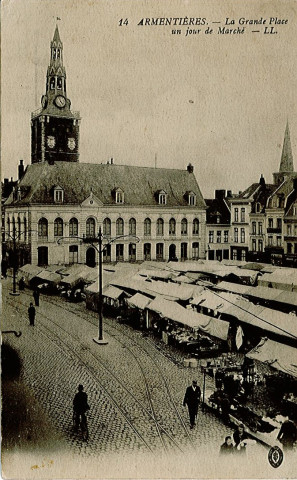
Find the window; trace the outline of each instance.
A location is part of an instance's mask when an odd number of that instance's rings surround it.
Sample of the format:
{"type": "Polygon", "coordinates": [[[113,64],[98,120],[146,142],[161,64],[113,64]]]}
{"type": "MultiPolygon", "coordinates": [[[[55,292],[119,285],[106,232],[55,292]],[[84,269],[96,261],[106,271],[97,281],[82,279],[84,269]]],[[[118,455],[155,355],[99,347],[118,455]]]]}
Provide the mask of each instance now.
{"type": "Polygon", "coordinates": [[[287,225],[287,234],[290,235],[291,235],[292,230],[291,229],[291,225],[287,225]]]}
{"type": "Polygon", "coordinates": [[[156,228],[157,226],[156,233],[159,236],[164,234],[164,223],[163,219],[159,218],[157,221],[156,228]]]}
{"type": "Polygon", "coordinates": [[[175,235],[176,231],[176,222],[174,218],[171,218],[169,222],[169,235],[175,235]]]}
{"type": "Polygon", "coordinates": [[[111,261],[111,246],[110,244],[106,244],[103,250],[103,262],[107,262],[106,263],[111,261]]]}
{"type": "Polygon", "coordinates": [[[194,242],[192,245],[192,259],[195,260],[199,259],[199,244],[198,242],[194,242]]]}
{"type": "Polygon", "coordinates": [[[268,246],[272,246],[273,244],[273,237],[272,236],[268,236],[268,246]]]}
{"type": "Polygon", "coordinates": [[[51,78],[50,83],[50,89],[53,90],[55,89],[55,78],[51,78]]]}
{"type": "Polygon", "coordinates": [[[213,243],[214,241],[214,231],[209,231],[209,243],[213,243]]]}
{"type": "Polygon", "coordinates": [[[277,218],[277,229],[281,229],[282,227],[282,219],[281,218],[277,218]]]}
{"type": "Polygon", "coordinates": [[[136,220],[133,218],[132,217],[129,221],[129,235],[136,235],[136,220]]]}
{"type": "Polygon", "coordinates": [[[181,225],[181,233],[182,235],[186,235],[187,233],[187,231],[188,223],[186,218],[184,218],[183,220],[182,218],[181,225]]]}
{"type": "Polygon", "coordinates": [[[273,218],[268,218],[268,228],[273,228],[273,218]]]}
{"type": "Polygon", "coordinates": [[[227,243],[228,243],[229,239],[229,232],[230,231],[226,230],[224,232],[224,242],[227,243]]]}
{"type": "Polygon", "coordinates": [[[241,228],[240,237],[241,235],[241,243],[245,243],[245,229],[243,228],[241,228]]]}
{"type": "Polygon", "coordinates": [[[199,221],[196,217],[193,221],[193,235],[199,235],[199,221]]]}
{"type": "Polygon", "coordinates": [[[163,260],[163,255],[164,247],[163,243],[157,243],[156,246],[156,259],[159,260],[163,260]]]}
{"type": "Polygon", "coordinates": [[[237,222],[238,222],[238,208],[235,208],[234,211],[234,221],[237,222]]]}
{"type": "Polygon", "coordinates": [[[189,193],[188,200],[189,205],[191,206],[195,206],[196,202],[196,195],[193,193],[189,193]]]}
{"type": "Polygon", "coordinates": [[[116,222],[116,234],[117,236],[122,235],[124,235],[124,222],[122,218],[118,218],[116,222]]]}
{"type": "Polygon", "coordinates": [[[69,248],[69,263],[71,264],[78,263],[78,246],[76,245],[70,245],[69,248]]]}
{"type": "Polygon", "coordinates": [[[95,237],[95,220],[92,218],[88,218],[86,222],[86,236],[89,237],[95,237]]]}
{"type": "Polygon", "coordinates": [[[151,244],[149,243],[145,243],[144,246],[144,260],[147,261],[151,260],[151,244]]]}
{"type": "Polygon", "coordinates": [[[264,241],[260,240],[258,242],[258,250],[259,252],[263,252],[263,242],[264,241]]]}
{"type": "Polygon", "coordinates": [[[241,222],[245,222],[245,208],[241,208],[241,222]]]}
{"type": "Polygon", "coordinates": [[[159,203],[160,205],[164,205],[168,202],[165,201],[167,200],[166,197],[166,193],[162,191],[162,192],[159,193],[159,203]]]}
{"type": "Polygon", "coordinates": [[[232,258],[233,260],[237,260],[237,249],[234,249],[232,253],[232,258]]]}
{"type": "Polygon", "coordinates": [[[62,79],[63,78],[59,77],[57,79],[57,89],[61,90],[62,88],[62,79]]]}
{"type": "Polygon", "coordinates": [[[287,253],[290,254],[292,253],[292,244],[291,243],[287,243],[287,253]]]}
{"type": "Polygon", "coordinates": [[[244,261],[246,260],[246,251],[244,250],[242,250],[241,255],[241,260],[244,261]]]}
{"type": "Polygon", "coordinates": [[[144,235],[146,236],[150,236],[151,234],[151,220],[148,218],[147,217],[144,221],[144,235]]]}
{"type": "Polygon", "coordinates": [[[129,261],[133,262],[136,261],[136,244],[134,243],[130,243],[129,246],[129,261]]]}
{"type": "Polygon", "coordinates": [[[234,242],[237,243],[238,243],[238,228],[234,228],[234,242]]]}
{"type": "Polygon", "coordinates": [[[221,243],[222,238],[221,237],[221,231],[217,231],[217,243],[221,243]]]}
{"type": "Polygon", "coordinates": [[[62,203],[64,199],[64,192],[63,190],[59,188],[60,189],[55,189],[54,192],[54,199],[55,203],[62,203]]]}
{"type": "Polygon", "coordinates": [[[116,191],[116,203],[120,204],[124,203],[124,194],[121,190],[117,190],[119,191],[116,191]]]}
{"type": "Polygon", "coordinates": [[[25,242],[27,238],[27,221],[25,217],[24,219],[24,225],[23,236],[25,242]]]}
{"type": "Polygon", "coordinates": [[[55,237],[59,237],[63,236],[63,220],[61,218],[57,218],[54,222],[54,235],[55,237]]]}
{"type": "Polygon", "coordinates": [[[78,220],[75,218],[71,218],[69,222],[69,236],[78,236],[78,220]]]}
{"type": "Polygon", "coordinates": [[[263,231],[263,229],[262,222],[258,222],[258,234],[261,235],[262,235],[263,231]]]}
{"type": "Polygon", "coordinates": [[[261,204],[260,203],[256,203],[256,213],[260,213],[261,209],[261,204]]]}
{"type": "Polygon", "coordinates": [[[216,219],[216,223],[219,224],[221,220],[221,216],[219,215],[217,215],[216,219]]]}
{"type": "Polygon", "coordinates": [[[7,232],[9,236],[10,234],[10,220],[8,217],[7,222],[7,232]]]}
{"type": "Polygon", "coordinates": [[[17,230],[19,238],[20,238],[21,232],[22,234],[21,229],[21,221],[19,216],[17,220],[17,226],[18,224],[17,230]]]}
{"type": "Polygon", "coordinates": [[[43,218],[41,218],[38,223],[38,236],[41,237],[47,237],[48,235],[48,223],[47,219],[43,218]]]}
{"type": "Polygon", "coordinates": [[[277,246],[280,247],[281,247],[281,236],[277,236],[277,246]]]}
{"type": "Polygon", "coordinates": [[[254,238],[252,241],[252,251],[254,251],[255,253],[256,249],[256,241],[254,238]]]}
{"type": "Polygon", "coordinates": [[[252,234],[255,235],[256,235],[256,223],[254,220],[252,223],[252,234]]]}
{"type": "Polygon", "coordinates": [[[103,221],[103,235],[108,236],[112,235],[111,234],[111,220],[109,218],[105,218],[103,221]]]}

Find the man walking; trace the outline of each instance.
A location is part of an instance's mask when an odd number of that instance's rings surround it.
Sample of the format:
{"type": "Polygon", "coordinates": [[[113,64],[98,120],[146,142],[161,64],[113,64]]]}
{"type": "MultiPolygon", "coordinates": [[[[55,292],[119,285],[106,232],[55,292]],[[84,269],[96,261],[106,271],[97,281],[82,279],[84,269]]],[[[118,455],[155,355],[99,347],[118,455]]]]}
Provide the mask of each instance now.
{"type": "Polygon", "coordinates": [[[199,386],[197,385],[197,381],[193,379],[192,385],[188,387],[187,387],[183,403],[183,406],[188,406],[189,415],[190,419],[190,428],[193,429],[195,425],[195,421],[198,411],[198,407],[200,400],[201,394],[201,390],[199,386]]]}
{"type": "Polygon", "coordinates": [[[28,309],[28,313],[29,317],[30,326],[34,326],[35,316],[35,306],[34,308],[33,303],[30,303],[30,305],[28,309]]]}
{"type": "Polygon", "coordinates": [[[33,293],[34,300],[35,302],[35,306],[39,306],[39,292],[38,288],[36,288],[33,293]]]}

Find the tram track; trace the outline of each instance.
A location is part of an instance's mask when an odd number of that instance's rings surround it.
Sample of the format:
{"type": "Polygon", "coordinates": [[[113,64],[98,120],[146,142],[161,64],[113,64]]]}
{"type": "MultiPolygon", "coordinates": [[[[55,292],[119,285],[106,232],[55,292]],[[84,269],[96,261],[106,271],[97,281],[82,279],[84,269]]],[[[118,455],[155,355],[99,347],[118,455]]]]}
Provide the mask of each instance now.
{"type": "MultiPolygon", "coordinates": [[[[142,373],[146,388],[146,393],[150,406],[150,410],[129,390],[119,377],[113,373],[111,369],[107,367],[97,355],[94,355],[88,348],[88,353],[96,362],[103,369],[124,389],[133,399],[138,405],[148,416],[150,420],[154,422],[158,437],[165,451],[169,450],[166,441],[170,447],[174,446],[183,452],[182,448],[160,423],[156,415],[145,372],[135,353],[129,348],[129,353],[135,358],[142,373]]],[[[150,444],[138,430],[128,416],[119,403],[103,384],[96,373],[94,372],[94,368],[89,365],[79,353],[64,340],[46,325],[42,324],[43,334],[56,344],[56,339],[61,343],[60,348],[64,351],[67,349],[70,354],[80,362],[96,382],[102,389],[119,411],[130,427],[148,450],[152,451],[150,444]]],[[[43,316],[45,320],[53,324],[69,338],[69,335],[77,343],[81,346],[81,339],[76,337],[51,318],[40,312],[38,314],[43,316]]],[[[58,307],[65,308],[65,307],[54,301],[47,298],[48,301],[58,307]]],[[[67,311],[74,314],[78,317],[81,312],[72,311],[68,307],[67,311]]],[[[27,306],[18,300],[18,305],[22,305],[26,309],[27,306]]],[[[88,319],[83,319],[86,320],[94,326],[93,322],[88,319]]],[[[15,309],[15,304],[8,301],[15,309]]],[[[119,339],[116,340],[123,344],[119,339]]],[[[128,349],[126,344],[124,348],[128,349]]]]}

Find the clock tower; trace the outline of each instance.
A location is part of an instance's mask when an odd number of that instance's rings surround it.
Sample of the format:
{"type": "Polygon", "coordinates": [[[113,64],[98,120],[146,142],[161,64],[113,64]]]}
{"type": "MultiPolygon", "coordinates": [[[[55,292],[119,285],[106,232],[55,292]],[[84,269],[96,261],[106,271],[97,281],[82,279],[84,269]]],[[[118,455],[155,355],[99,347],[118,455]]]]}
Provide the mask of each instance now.
{"type": "Polygon", "coordinates": [[[58,161],[79,162],[79,131],[80,119],[79,112],[75,112],[70,110],[71,103],[66,92],[66,72],[63,63],[63,46],[60,37],[57,25],[51,45],[51,50],[50,63],[47,70],[46,85],[46,93],[41,98],[41,109],[32,113],[31,120],[31,163],[45,162],[52,163],[58,161]]]}

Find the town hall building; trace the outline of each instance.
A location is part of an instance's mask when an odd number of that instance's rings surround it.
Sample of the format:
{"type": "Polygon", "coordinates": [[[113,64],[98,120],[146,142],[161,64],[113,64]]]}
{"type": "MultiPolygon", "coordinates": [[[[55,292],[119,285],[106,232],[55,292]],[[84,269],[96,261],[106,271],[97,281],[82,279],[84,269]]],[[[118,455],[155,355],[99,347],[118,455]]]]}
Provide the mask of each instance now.
{"type": "Polygon", "coordinates": [[[31,164],[25,169],[21,164],[19,170],[19,180],[5,203],[4,234],[7,255],[12,256],[16,244],[20,264],[29,263],[41,265],[82,263],[93,267],[98,261],[98,252],[87,240],[96,237],[101,227],[105,245],[103,256],[104,262],[158,260],[163,261],[205,258],[205,238],[206,206],[192,168],[190,163],[184,170],[121,165],[114,163],[112,159],[103,164],[100,159],[97,164],[80,163],[79,142],[80,114],[72,111],[66,88],[66,72],[63,62],[63,47],[57,26],[51,44],[50,63],[47,70],[46,91],[41,100],[41,108],[31,114],[31,164]]]}

